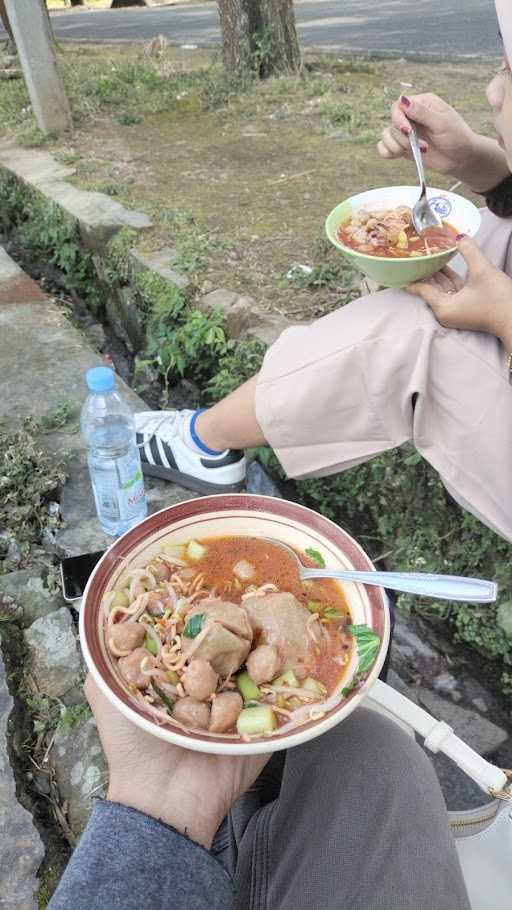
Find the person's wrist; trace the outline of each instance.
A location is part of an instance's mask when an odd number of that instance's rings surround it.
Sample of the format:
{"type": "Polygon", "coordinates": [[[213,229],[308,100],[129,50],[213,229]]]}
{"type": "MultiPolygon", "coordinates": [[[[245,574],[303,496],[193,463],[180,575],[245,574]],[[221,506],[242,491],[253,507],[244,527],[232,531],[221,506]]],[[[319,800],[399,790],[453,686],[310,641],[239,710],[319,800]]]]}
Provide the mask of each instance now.
{"type": "Polygon", "coordinates": [[[502,343],[508,355],[512,354],[512,318],[502,329],[499,336],[502,343]]]}
{"type": "Polygon", "coordinates": [[[108,800],[133,808],[174,828],[180,833],[210,850],[214,836],[225,814],[224,810],[213,800],[205,800],[198,795],[174,791],[170,788],[166,793],[152,791],[147,782],[140,782],[111,779],[107,794],[108,800]]]}
{"type": "Polygon", "coordinates": [[[476,193],[481,194],[488,192],[500,184],[510,173],[505,154],[496,141],[488,137],[485,137],[471,131],[461,165],[454,175],[476,193]]]}

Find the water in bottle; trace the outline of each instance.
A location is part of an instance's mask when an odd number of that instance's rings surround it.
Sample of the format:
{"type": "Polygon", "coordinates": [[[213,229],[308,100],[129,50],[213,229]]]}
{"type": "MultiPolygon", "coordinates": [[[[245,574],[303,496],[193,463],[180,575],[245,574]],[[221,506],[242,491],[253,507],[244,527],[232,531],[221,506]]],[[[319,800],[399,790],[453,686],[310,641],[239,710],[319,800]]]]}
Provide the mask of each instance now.
{"type": "Polygon", "coordinates": [[[139,450],[136,445],[134,422],[130,408],[116,388],[115,373],[108,367],[99,367],[88,370],[86,377],[89,394],[83,406],[81,416],[81,433],[88,447],[88,464],[98,517],[103,529],[108,535],[119,536],[147,516],[147,510],[139,450]]]}

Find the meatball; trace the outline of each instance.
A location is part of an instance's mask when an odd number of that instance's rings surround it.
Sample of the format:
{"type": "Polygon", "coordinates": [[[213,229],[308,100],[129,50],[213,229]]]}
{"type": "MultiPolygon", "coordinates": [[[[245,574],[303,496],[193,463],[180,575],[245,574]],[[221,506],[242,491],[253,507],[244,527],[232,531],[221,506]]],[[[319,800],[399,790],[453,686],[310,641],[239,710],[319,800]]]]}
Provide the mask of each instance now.
{"type": "Polygon", "coordinates": [[[154,575],[158,582],[167,581],[171,577],[172,571],[168,564],[162,560],[158,560],[149,566],[149,571],[154,575]]]}
{"type": "Polygon", "coordinates": [[[198,729],[208,729],[210,716],[210,708],[206,703],[187,696],[176,701],[172,711],[172,715],[174,719],[186,726],[198,729]]]}
{"type": "Polygon", "coordinates": [[[243,707],[243,702],[239,693],[235,692],[224,692],[216,696],[212,704],[209,731],[213,733],[225,733],[235,728],[238,717],[243,707]]]}
{"type": "Polygon", "coordinates": [[[216,690],[218,679],[218,675],[213,669],[208,661],[202,659],[192,660],[192,661],[185,671],[182,680],[185,690],[191,697],[200,701],[206,701],[216,690]]]}
{"type": "Polygon", "coordinates": [[[255,650],[251,652],[246,661],[247,670],[251,678],[257,685],[268,682],[277,676],[281,668],[281,660],[275,648],[269,645],[263,644],[258,646],[255,650]]]}
{"type": "Polygon", "coordinates": [[[142,660],[146,659],[145,668],[155,667],[155,662],[150,653],[145,648],[137,647],[130,655],[120,658],[118,662],[119,671],[127,683],[141,689],[147,688],[150,681],[150,676],[143,673],[141,669],[142,660]]]}
{"type": "Polygon", "coordinates": [[[110,631],[109,644],[115,649],[119,651],[132,651],[142,645],[145,635],[145,631],[139,623],[130,621],[124,622],[113,625],[110,631]]]}

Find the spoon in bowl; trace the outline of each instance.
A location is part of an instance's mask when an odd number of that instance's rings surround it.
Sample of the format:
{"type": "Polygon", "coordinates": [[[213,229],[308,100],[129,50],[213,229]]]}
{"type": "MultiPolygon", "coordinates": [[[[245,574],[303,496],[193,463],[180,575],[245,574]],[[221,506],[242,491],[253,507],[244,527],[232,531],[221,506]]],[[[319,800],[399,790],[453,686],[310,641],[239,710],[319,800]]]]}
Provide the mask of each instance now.
{"type": "Polygon", "coordinates": [[[416,165],[420,182],[421,192],[420,197],[412,209],[412,222],[415,230],[420,235],[426,229],[430,227],[438,227],[442,226],[442,222],[438,215],[433,211],[427,199],[425,177],[422,155],[419,145],[415,126],[411,123],[411,131],[409,134],[409,141],[414,160],[416,165]]]}
{"type": "Polygon", "coordinates": [[[273,545],[285,549],[296,561],[301,580],[320,578],[329,578],[375,586],[426,597],[471,603],[492,603],[496,601],[498,591],[496,583],[486,580],[456,576],[421,573],[344,570],[335,570],[327,568],[310,568],[303,566],[296,552],[289,546],[271,538],[265,538],[273,545]]]}

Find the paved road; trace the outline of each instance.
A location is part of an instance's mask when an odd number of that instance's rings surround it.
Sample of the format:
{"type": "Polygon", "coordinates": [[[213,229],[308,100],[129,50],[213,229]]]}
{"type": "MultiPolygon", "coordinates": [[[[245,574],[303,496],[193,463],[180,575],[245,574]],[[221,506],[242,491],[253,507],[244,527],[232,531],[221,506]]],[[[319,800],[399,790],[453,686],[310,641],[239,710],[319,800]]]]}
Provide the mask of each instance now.
{"type": "MultiPolygon", "coordinates": [[[[406,54],[439,54],[445,57],[473,55],[495,55],[500,52],[493,0],[296,0],[296,13],[301,44],[305,48],[317,48],[328,51],[375,52],[406,54]]],[[[193,43],[201,46],[216,45],[220,38],[216,3],[194,3],[175,7],[125,10],[77,11],[52,14],[52,21],[58,38],[99,42],[146,41],[159,34],[165,34],[173,44],[193,43]]]]}

